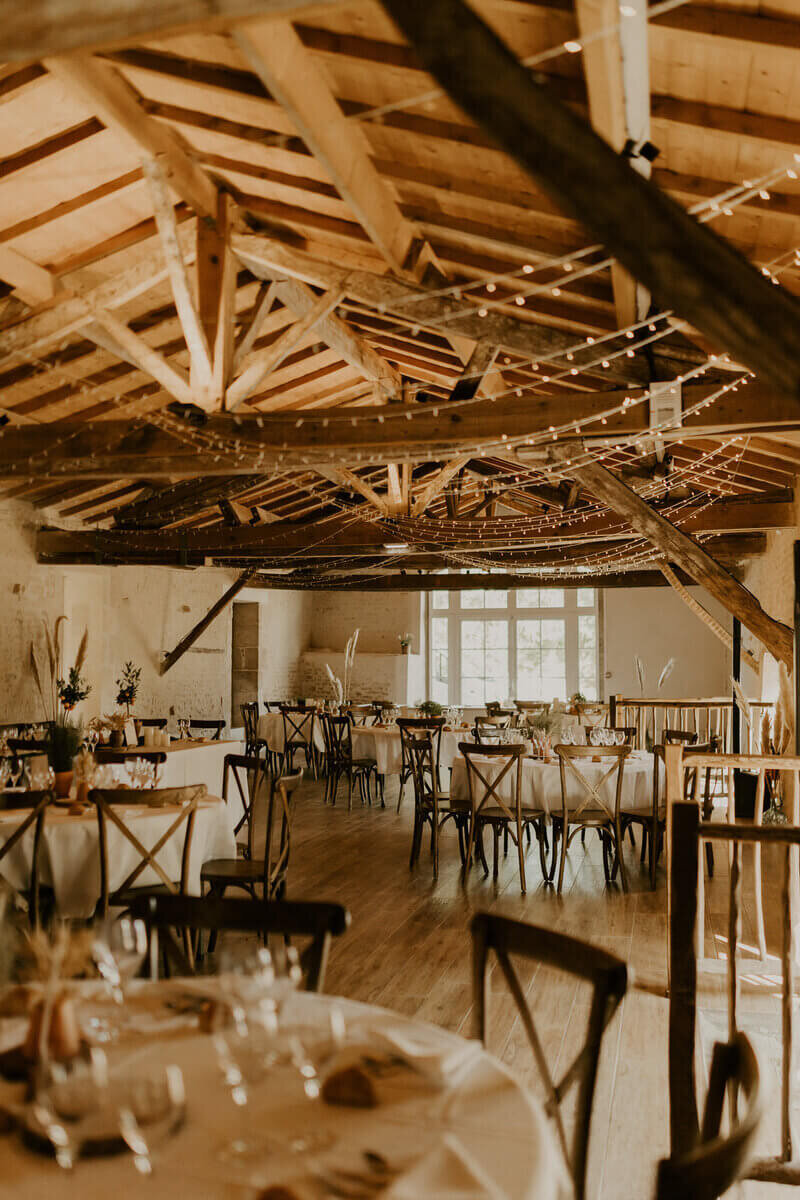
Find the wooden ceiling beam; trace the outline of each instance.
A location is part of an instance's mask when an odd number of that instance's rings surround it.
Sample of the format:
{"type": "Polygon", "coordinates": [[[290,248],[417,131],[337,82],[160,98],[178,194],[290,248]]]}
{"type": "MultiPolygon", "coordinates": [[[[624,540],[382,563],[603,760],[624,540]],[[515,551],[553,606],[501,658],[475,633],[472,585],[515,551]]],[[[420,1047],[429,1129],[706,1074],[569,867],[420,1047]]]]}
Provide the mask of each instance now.
{"type": "Polygon", "coordinates": [[[444,464],[440,469],[430,480],[426,482],[422,490],[414,500],[411,513],[414,517],[423,515],[432,502],[441,494],[450,482],[464,467],[470,459],[470,455],[461,455],[444,464]]]}
{"type": "Polygon", "coordinates": [[[379,493],[365,480],[346,467],[320,466],[315,470],[323,478],[349,491],[360,495],[383,517],[390,515],[390,507],[387,495],[379,493]]]}
{"type": "MultiPolygon", "coordinates": [[[[656,549],[670,558],[697,582],[705,586],[710,595],[757,637],[776,660],[785,664],[788,670],[792,669],[794,649],[793,631],[786,625],[773,619],[764,611],[756,597],[713,558],[687,531],[684,523],[678,528],[633,491],[617,476],[599,463],[591,461],[570,469],[576,478],[586,485],[594,495],[607,504],[635,530],[650,540],[656,549]]],[[[551,453],[554,461],[563,466],[571,452],[554,447],[551,453]]]]}
{"type": "MultiPolygon", "coordinates": [[[[89,561],[99,554],[110,559],[146,554],[152,555],[182,553],[223,558],[270,556],[301,551],[320,557],[379,552],[385,544],[403,541],[402,532],[384,529],[367,520],[350,517],[329,525],[323,538],[318,521],[307,525],[285,522],[271,526],[268,531],[248,529],[231,530],[218,525],[201,529],[100,531],[93,533],[43,528],[37,536],[37,552],[43,560],[53,561],[64,556],[87,556],[89,561]]],[[[485,530],[480,543],[480,552],[487,555],[534,553],[552,547],[562,553],[566,547],[629,542],[634,535],[617,517],[604,515],[582,521],[511,536],[507,529],[497,533],[485,530]]],[[[792,505],[730,501],[699,507],[696,513],[681,509],[682,529],[701,535],[736,532],[757,532],[776,527],[790,527],[793,521],[792,505]]],[[[437,538],[432,525],[430,553],[440,556],[448,550],[476,552],[476,530],[465,521],[462,534],[446,545],[437,538]]],[[[331,468],[341,485],[364,494],[376,508],[384,499],[362,479],[351,480],[348,470],[331,468]]],[[[669,524],[659,511],[636,497],[637,501],[660,522],[669,524]]],[[[414,553],[426,548],[423,540],[414,553]]]]}
{"type": "MultiPolygon", "coordinates": [[[[669,586],[660,570],[637,570],[628,572],[610,573],[585,572],[572,576],[545,574],[462,572],[411,574],[396,573],[375,575],[349,574],[307,581],[292,574],[272,574],[257,571],[247,586],[281,590],[399,592],[463,591],[476,589],[493,590],[507,590],[519,588],[573,589],[580,588],[636,588],[669,586]]],[[[681,583],[692,586],[694,582],[681,571],[675,571],[681,583]]]]}
{"type": "MultiPolygon", "coordinates": [[[[490,446],[520,470],[546,467],[547,431],[569,411],[598,448],[646,433],[649,427],[645,404],[635,402],[601,426],[600,415],[629,397],[635,401],[642,394],[635,391],[547,394],[497,398],[491,405],[473,404],[465,406],[392,404],[374,410],[376,419],[364,408],[351,405],[311,410],[304,408],[244,416],[212,414],[204,425],[208,434],[237,448],[234,455],[189,446],[154,426],[132,430],[126,421],[111,419],[86,424],[77,418],[41,425],[6,429],[0,443],[0,478],[24,477],[33,468],[61,478],[151,478],[251,474],[275,468],[312,467],[315,454],[329,463],[331,452],[352,464],[382,464],[409,460],[440,461],[469,453],[476,454],[490,446]],[[537,445],[524,445],[524,438],[539,437],[537,445]]],[[[800,429],[793,402],[754,382],[726,393],[707,408],[701,402],[715,391],[706,384],[684,384],[683,403],[688,412],[680,432],[683,440],[759,430],[800,429]]],[[[287,403],[282,389],[276,400],[287,403]]]]}
{"type": "Polygon", "coordinates": [[[320,66],[305,48],[290,22],[252,22],[235,30],[234,40],[271,95],[279,101],[306,144],[330,176],[337,189],[392,270],[402,272],[406,266],[415,236],[414,227],[405,219],[391,191],[372,164],[370,144],[363,129],[344,115],[320,66]]]}
{"type": "Polygon", "coordinates": [[[634,172],[585,123],[522,66],[513,53],[463,0],[382,0],[385,7],[418,51],[424,64],[453,99],[528,173],[541,180],[556,202],[584,224],[659,299],[774,386],[800,402],[800,352],[795,334],[800,320],[800,303],[782,288],[776,288],[707,225],[701,225],[670,198],[634,172]]]}
{"type": "MultiPolygon", "coordinates": [[[[234,234],[232,241],[234,251],[245,265],[261,278],[272,278],[282,272],[316,286],[326,288],[342,286],[349,297],[379,312],[395,315],[412,326],[430,326],[447,335],[457,333],[476,342],[489,342],[493,347],[502,346],[530,357],[573,352],[576,338],[561,330],[543,327],[494,308],[481,318],[478,305],[468,312],[464,301],[438,294],[426,296],[423,285],[412,287],[398,280],[359,269],[347,270],[292,248],[272,237],[250,234],[234,234]]],[[[593,373],[610,382],[633,382],[650,378],[646,364],[628,358],[611,361],[608,369],[592,368],[593,373]]],[[[597,358],[596,354],[576,352],[576,365],[587,359],[597,358]]]]}
{"type": "Polygon", "coordinates": [[[197,214],[215,223],[217,218],[217,188],[204,171],[190,158],[178,136],[172,129],[148,116],[141,107],[139,95],[114,67],[92,55],[76,55],[68,58],[46,57],[43,61],[49,72],[61,80],[85,101],[91,110],[98,115],[106,126],[122,134],[142,159],[155,158],[162,168],[171,187],[197,214]]]}

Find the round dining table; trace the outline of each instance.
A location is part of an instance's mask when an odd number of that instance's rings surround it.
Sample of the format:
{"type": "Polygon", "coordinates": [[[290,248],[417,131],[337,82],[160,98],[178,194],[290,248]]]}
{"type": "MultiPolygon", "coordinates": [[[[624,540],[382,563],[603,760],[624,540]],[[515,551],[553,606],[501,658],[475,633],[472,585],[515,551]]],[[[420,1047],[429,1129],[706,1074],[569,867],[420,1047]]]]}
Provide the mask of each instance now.
{"type": "MultiPolygon", "coordinates": [[[[268,1187],[281,1184],[300,1200],[347,1195],[377,1195],[394,1200],[566,1200],[572,1193],[555,1130],[538,1102],[519,1085],[508,1068],[476,1043],[386,1010],[342,999],[306,993],[291,995],[281,1012],[279,1037],[303,1048],[299,1062],[285,1055],[238,1091],[223,1078],[225,1032],[201,1033],[194,1002],[205,993],[214,996],[219,977],[132,984],[124,1009],[111,1012],[122,1024],[116,1038],[105,1046],[109,1077],[149,1077],[169,1066],[182,1072],[185,1094],[185,1119],[152,1149],[152,1175],[138,1174],[130,1152],[79,1160],[71,1171],[60,1168],[49,1156],[29,1148],[17,1130],[0,1138],[0,1187],[16,1200],[96,1200],[145,1198],[163,1200],[192,1196],[192,1200],[254,1200],[268,1187]],[[368,1063],[377,1104],[368,1108],[329,1103],[322,1096],[310,1097],[299,1068],[331,1035],[333,1010],[342,1037],[332,1066],[319,1068],[321,1079],[343,1057],[368,1063]],[[370,1179],[370,1155],[385,1162],[386,1188],[359,1191],[356,1178],[370,1179]]],[[[0,1081],[0,1107],[18,1118],[25,1112],[23,1085],[0,1081]]],[[[25,1033],[25,1019],[0,1020],[0,1050],[19,1043],[25,1033]]],[[[98,1016],[85,985],[76,985],[79,1021],[98,1016]]]]}
{"type": "MultiPolygon", "coordinates": [[[[57,915],[66,918],[90,918],[101,896],[101,867],[98,816],[93,806],[78,814],[57,803],[50,806],[45,815],[39,858],[41,883],[53,888],[57,915]]],[[[200,876],[203,863],[212,859],[237,857],[234,827],[240,811],[207,794],[198,801],[188,867],[188,890],[193,894],[201,893],[200,876]]],[[[130,803],[115,805],[115,809],[146,850],[151,850],[176,819],[177,810],[173,805],[157,808],[136,801],[136,790],[131,790],[130,803]]],[[[109,888],[111,892],[126,880],[141,858],[133,844],[110,822],[106,824],[109,888]]],[[[23,890],[30,885],[35,830],[32,826],[0,862],[0,875],[15,889],[23,890]]],[[[156,857],[170,879],[180,880],[183,830],[164,844],[156,857]]],[[[0,845],[4,844],[31,810],[6,808],[0,812],[0,845]]],[[[137,881],[137,886],[159,885],[162,881],[152,868],[146,868],[137,881]]]]}
{"type": "MultiPolygon", "coordinates": [[[[257,732],[259,737],[265,741],[270,752],[282,754],[284,749],[284,723],[282,713],[267,712],[258,718],[257,732]]],[[[315,713],[313,725],[313,746],[321,753],[325,753],[325,744],[320,715],[315,713]]],[[[294,720],[299,726],[302,717],[294,713],[294,720]]]]}
{"type": "MultiPolygon", "coordinates": [[[[398,725],[378,725],[374,726],[355,726],[351,732],[353,758],[370,758],[376,761],[378,774],[384,777],[391,775],[400,775],[402,768],[402,755],[400,731],[398,725]]],[[[445,727],[441,732],[439,765],[443,781],[447,777],[445,773],[450,770],[455,759],[459,754],[458,746],[461,741],[472,741],[472,733],[470,727],[452,730],[445,727]]]]}

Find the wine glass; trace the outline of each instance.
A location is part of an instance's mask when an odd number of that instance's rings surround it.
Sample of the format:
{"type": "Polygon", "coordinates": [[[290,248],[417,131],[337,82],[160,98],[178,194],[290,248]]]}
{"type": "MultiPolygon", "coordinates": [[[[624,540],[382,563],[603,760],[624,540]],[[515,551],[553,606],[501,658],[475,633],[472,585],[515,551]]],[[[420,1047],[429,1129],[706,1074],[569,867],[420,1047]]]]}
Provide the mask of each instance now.
{"type": "Polygon", "coordinates": [[[46,1060],[39,1065],[36,1074],[32,1116],[52,1144],[57,1164],[64,1170],[72,1169],[85,1143],[94,1135],[98,1135],[107,1116],[108,1082],[107,1062],[103,1050],[92,1046],[87,1059],[80,1057],[64,1062],[46,1060]]]}
{"type": "MultiPolygon", "coordinates": [[[[92,945],[92,957],[97,971],[104,983],[108,997],[120,1009],[124,1004],[126,990],[141,968],[147,953],[148,945],[147,930],[143,921],[129,917],[98,923],[92,945]]],[[[112,1023],[106,1013],[93,1012],[89,1005],[85,1005],[83,1011],[89,1032],[97,1041],[111,1041],[119,1034],[119,1025],[112,1023]]]]}
{"type": "Polygon", "coordinates": [[[112,1090],[112,1101],[117,1109],[119,1129],[123,1139],[132,1152],[134,1168],[143,1175],[151,1175],[153,1171],[154,1149],[161,1145],[182,1120],[185,1108],[185,1089],[182,1071],[176,1064],[158,1065],[116,1078],[112,1090]]]}

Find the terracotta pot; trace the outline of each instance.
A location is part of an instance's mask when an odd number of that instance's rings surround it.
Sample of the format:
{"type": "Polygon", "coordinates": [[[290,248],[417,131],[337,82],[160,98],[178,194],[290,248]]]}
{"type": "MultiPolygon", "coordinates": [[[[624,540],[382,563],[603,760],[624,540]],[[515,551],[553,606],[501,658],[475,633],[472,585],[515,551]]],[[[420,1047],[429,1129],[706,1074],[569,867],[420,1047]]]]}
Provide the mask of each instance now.
{"type": "Polygon", "coordinates": [[[73,774],[72,770],[55,772],[55,793],[58,798],[64,798],[68,797],[72,782],[73,774]]]}
{"type": "Polygon", "coordinates": [[[409,655],[409,645],[401,643],[401,655],[409,655]]]}
{"type": "Polygon", "coordinates": [[[112,747],[119,748],[124,745],[123,731],[118,729],[113,729],[110,733],[110,744],[112,747]]]}

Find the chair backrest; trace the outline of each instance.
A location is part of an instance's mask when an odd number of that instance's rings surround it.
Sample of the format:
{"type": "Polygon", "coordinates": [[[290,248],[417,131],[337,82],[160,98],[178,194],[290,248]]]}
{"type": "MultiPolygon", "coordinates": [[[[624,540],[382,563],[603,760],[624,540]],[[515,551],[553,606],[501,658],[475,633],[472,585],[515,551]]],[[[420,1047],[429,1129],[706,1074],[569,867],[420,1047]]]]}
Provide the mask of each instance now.
{"type": "Polygon", "coordinates": [[[672,1200],[677,1196],[688,1200],[714,1200],[724,1194],[738,1180],[744,1177],[752,1156],[762,1116],[758,1065],[751,1043],[745,1035],[739,1033],[729,1043],[716,1043],[713,1052],[699,1143],[683,1155],[660,1160],[657,1177],[656,1200],[672,1200]],[[729,1126],[726,1134],[721,1133],[721,1123],[727,1094],[730,1107],[729,1126]]]}
{"type": "Polygon", "coordinates": [[[273,712],[279,712],[281,708],[286,702],[285,700],[277,700],[273,699],[264,701],[266,711],[273,712]]]}
{"type": "Polygon", "coordinates": [[[445,722],[445,717],[416,717],[408,718],[397,718],[397,725],[400,732],[401,744],[401,769],[403,778],[409,777],[412,773],[412,762],[410,756],[410,739],[417,735],[428,733],[432,740],[434,768],[438,779],[440,761],[441,735],[445,722]]]}
{"type": "Polygon", "coordinates": [[[312,939],[299,956],[304,972],[304,988],[309,991],[322,991],[331,937],[342,935],[349,926],[350,914],[341,905],[321,902],[297,902],[162,895],[135,898],[130,907],[133,915],[144,920],[150,933],[157,930],[157,945],[151,943],[150,962],[157,965],[159,945],[178,974],[193,974],[193,966],[171,932],[175,929],[254,932],[265,939],[270,935],[312,939]]]}
{"type": "Polygon", "coordinates": [[[190,730],[201,730],[210,732],[211,736],[210,740],[220,740],[221,734],[226,725],[225,719],[190,719],[188,723],[190,730]]]}
{"type": "Polygon", "coordinates": [[[502,731],[507,730],[511,727],[511,718],[507,716],[501,716],[493,717],[477,715],[474,719],[473,736],[476,743],[483,744],[490,744],[502,736],[502,731]]]}
{"type": "Polygon", "coordinates": [[[230,754],[225,756],[223,767],[222,790],[222,799],[227,806],[241,807],[241,815],[237,816],[233,834],[237,839],[244,828],[246,837],[245,848],[245,857],[252,858],[254,834],[254,808],[258,801],[267,797],[269,790],[269,777],[267,771],[267,760],[255,754],[247,754],[242,755],[230,754]]]}
{"type": "Polygon", "coordinates": [[[285,890],[291,851],[291,829],[294,792],[303,780],[302,770],[272,779],[267,812],[264,863],[264,898],[281,899],[285,890]]]}
{"type": "Polygon", "coordinates": [[[500,701],[490,701],[485,704],[486,715],[489,716],[501,717],[506,716],[511,717],[515,715],[516,710],[504,708],[500,701]]]}
{"type": "Polygon", "coordinates": [[[371,703],[363,704],[350,704],[346,706],[346,712],[354,724],[359,725],[364,725],[372,722],[375,711],[371,703]]]}
{"type": "Polygon", "coordinates": [[[415,798],[416,809],[437,808],[440,794],[438,775],[435,766],[434,740],[430,730],[411,730],[406,733],[406,744],[415,798]]]}
{"type": "Polygon", "coordinates": [[[379,723],[384,719],[384,715],[390,712],[395,707],[392,701],[381,700],[371,701],[370,706],[372,710],[372,718],[370,723],[374,725],[379,723]]]}
{"type": "MultiPolygon", "coordinates": [[[[47,809],[54,801],[54,794],[51,790],[37,791],[29,790],[24,792],[8,792],[0,793],[0,808],[7,811],[18,810],[24,814],[9,836],[0,846],[0,877],[3,873],[2,868],[3,859],[10,854],[32,827],[34,831],[31,861],[30,885],[28,890],[29,904],[29,914],[32,924],[38,925],[40,916],[39,867],[43,827],[47,809]]],[[[0,826],[0,836],[6,827],[4,821],[0,826]]]]}
{"type": "Polygon", "coordinates": [[[352,726],[349,716],[323,713],[321,719],[326,750],[329,761],[339,764],[350,762],[352,755],[351,730],[352,726]]]}
{"type": "Polygon", "coordinates": [[[572,817],[578,817],[587,807],[605,812],[609,819],[614,820],[621,804],[625,760],[632,753],[629,745],[607,747],[578,746],[558,744],[554,747],[559,759],[562,800],[562,816],[566,821],[568,808],[567,800],[568,794],[567,780],[568,776],[580,782],[580,801],[571,807],[572,817]],[[605,762],[610,764],[600,778],[588,778],[580,765],[599,758],[601,767],[605,762]],[[613,808],[602,793],[603,785],[615,776],[613,808]]]}
{"type": "Polygon", "coordinates": [[[137,817],[143,814],[138,804],[148,804],[147,793],[128,789],[91,789],[88,800],[95,805],[98,819],[101,884],[99,911],[103,914],[132,888],[146,871],[152,871],[170,893],[186,891],[193,832],[198,802],[208,793],[204,784],[179,788],[161,789],[169,803],[159,807],[167,819],[166,826],[150,847],[146,846],[137,834],[137,817]],[[113,827],[131,845],[138,855],[138,861],[121,884],[112,890],[109,885],[110,871],[108,840],[109,827],[113,827]],[[164,865],[162,857],[166,847],[182,838],[179,878],[174,879],[164,865]],[[136,807],[136,816],[129,812],[131,806],[136,807]]]}
{"type": "Polygon", "coordinates": [[[39,740],[15,738],[9,738],[7,741],[8,749],[16,753],[24,752],[48,754],[51,748],[51,743],[48,739],[39,740]]]}
{"type": "Polygon", "coordinates": [[[168,724],[168,717],[156,717],[154,718],[137,718],[138,722],[140,726],[148,728],[165,729],[168,724]]]}
{"type": "Polygon", "coordinates": [[[614,727],[614,732],[617,733],[622,732],[624,735],[624,744],[633,747],[635,743],[637,735],[637,730],[636,726],[623,726],[619,727],[614,727]]]}
{"type": "Polygon", "coordinates": [[[244,702],[240,706],[240,710],[242,718],[245,735],[246,746],[248,751],[254,750],[257,739],[258,711],[258,701],[244,702]]]}
{"type": "Polygon", "coordinates": [[[521,810],[521,764],[527,748],[522,744],[495,746],[488,746],[465,742],[458,745],[465,761],[471,808],[473,813],[479,815],[484,808],[495,807],[504,811],[509,818],[517,818],[521,810]],[[502,783],[508,775],[511,791],[510,801],[502,795],[502,783]]]}
{"type": "Polygon", "coordinates": [[[500,916],[478,913],[471,922],[473,961],[473,1008],[474,1034],[486,1044],[489,1021],[490,973],[487,969],[490,952],[494,952],[504,978],[513,997],[546,1091],[546,1111],[556,1126],[566,1161],[572,1175],[576,1200],[583,1200],[586,1192],[586,1167],[593,1099],[603,1034],[627,990],[627,968],[624,961],[594,946],[561,933],[500,916]],[[550,1069],[528,1000],[536,992],[526,992],[512,963],[511,954],[563,971],[583,981],[593,989],[585,1040],[556,1081],[550,1069]],[[568,1141],[561,1113],[561,1104],[572,1086],[577,1087],[577,1099],[573,1117],[572,1138],[568,1141]]]}
{"type": "Polygon", "coordinates": [[[693,745],[697,743],[698,739],[698,735],[696,731],[685,730],[681,729],[671,729],[665,728],[663,731],[663,744],[676,744],[693,745]]]}
{"type": "Polygon", "coordinates": [[[313,734],[316,715],[316,709],[298,706],[281,705],[284,733],[284,745],[296,744],[312,746],[313,742],[313,734]]]}

